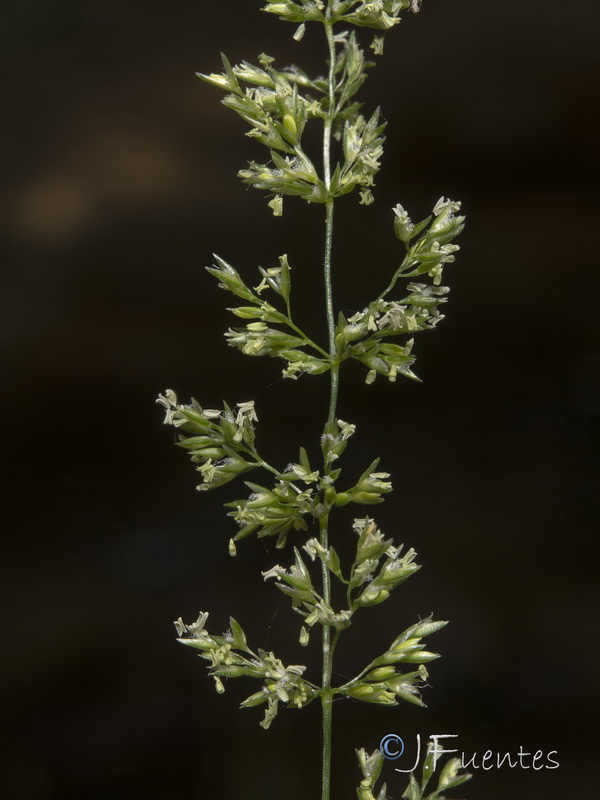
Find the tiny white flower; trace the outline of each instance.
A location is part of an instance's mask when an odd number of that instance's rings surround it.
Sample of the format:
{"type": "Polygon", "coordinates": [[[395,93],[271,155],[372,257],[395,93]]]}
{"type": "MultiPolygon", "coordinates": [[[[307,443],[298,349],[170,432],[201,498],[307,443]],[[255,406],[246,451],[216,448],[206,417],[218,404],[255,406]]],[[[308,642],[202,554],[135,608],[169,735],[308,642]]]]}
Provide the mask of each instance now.
{"type": "Polygon", "coordinates": [[[321,544],[316,538],[312,538],[306,542],[303,548],[311,558],[314,561],[318,553],[323,549],[321,544]]]}
{"type": "Polygon", "coordinates": [[[399,329],[404,321],[404,313],[407,307],[395,303],[391,303],[389,308],[385,314],[379,319],[378,324],[380,330],[388,325],[393,329],[399,329]]]}
{"type": "Polygon", "coordinates": [[[392,209],[396,217],[394,221],[394,229],[397,237],[406,244],[410,242],[414,228],[409,216],[405,209],[399,204],[398,204],[392,209]]]}
{"type": "MultiPolygon", "coordinates": [[[[190,624],[183,627],[187,630],[187,632],[195,636],[199,635],[203,630],[207,619],[209,615],[208,612],[200,612],[198,618],[195,623],[190,624]]],[[[181,617],[177,622],[181,623],[181,617]]]]}
{"type": "Polygon", "coordinates": [[[255,409],[255,405],[254,401],[249,401],[245,402],[239,403],[236,406],[238,410],[236,418],[236,425],[242,425],[245,419],[249,419],[251,421],[259,421],[255,409]]]}
{"type": "Polygon", "coordinates": [[[374,197],[372,193],[369,188],[365,188],[360,190],[360,205],[371,205],[374,201],[374,197]]]}
{"type": "Polygon", "coordinates": [[[374,314],[373,313],[369,313],[367,321],[367,329],[375,332],[378,328],[377,327],[376,318],[374,314]]]}
{"type": "Polygon", "coordinates": [[[286,572],[285,568],[284,568],[279,565],[276,565],[269,570],[261,573],[265,581],[272,578],[278,579],[282,573],[286,572]]]}
{"type": "Polygon", "coordinates": [[[397,218],[403,223],[411,221],[406,210],[399,203],[394,207],[392,209],[397,218]]]}
{"type": "Polygon", "coordinates": [[[435,216],[439,215],[444,209],[448,203],[442,195],[439,199],[434,207],[433,212],[435,216]]]}
{"type": "Polygon", "coordinates": [[[346,441],[355,433],[356,429],[356,425],[354,424],[346,423],[344,420],[338,419],[337,422],[341,432],[342,440],[346,441]]]}
{"type": "Polygon", "coordinates": [[[211,483],[214,479],[216,475],[216,467],[211,458],[204,463],[198,469],[202,475],[205,483],[211,483]]]}
{"type": "Polygon", "coordinates": [[[382,55],[384,50],[384,36],[375,36],[370,46],[373,51],[375,55],[382,55]]]}
{"type": "Polygon", "coordinates": [[[353,526],[352,526],[355,531],[360,534],[363,530],[367,524],[371,522],[370,518],[366,517],[367,518],[358,518],[354,519],[353,526]]]}
{"type": "Polygon", "coordinates": [[[440,263],[430,270],[429,269],[428,275],[433,279],[433,283],[435,286],[439,286],[441,282],[443,273],[443,265],[444,264],[440,263]]]}
{"type": "Polygon", "coordinates": [[[167,408],[173,405],[177,405],[177,397],[174,391],[170,389],[166,389],[164,396],[159,394],[159,396],[156,402],[163,404],[167,408]]]}
{"type": "Polygon", "coordinates": [[[248,338],[242,348],[242,352],[251,356],[258,356],[265,345],[267,341],[265,337],[254,333],[252,336],[248,338]]]}
{"type": "Polygon", "coordinates": [[[433,214],[437,216],[448,207],[450,209],[450,213],[454,213],[460,210],[461,204],[460,202],[456,202],[449,199],[445,199],[442,195],[437,202],[433,210],[433,214]]]}
{"type": "Polygon", "coordinates": [[[306,666],[300,665],[289,665],[287,668],[287,672],[300,676],[305,672],[306,668],[306,666]]]}
{"type": "Polygon", "coordinates": [[[305,31],[306,28],[305,23],[302,23],[297,29],[293,35],[293,39],[298,42],[303,38],[305,31]]]}
{"type": "Polygon", "coordinates": [[[273,211],[273,215],[280,218],[283,214],[283,197],[280,195],[276,195],[267,205],[273,211]]]}

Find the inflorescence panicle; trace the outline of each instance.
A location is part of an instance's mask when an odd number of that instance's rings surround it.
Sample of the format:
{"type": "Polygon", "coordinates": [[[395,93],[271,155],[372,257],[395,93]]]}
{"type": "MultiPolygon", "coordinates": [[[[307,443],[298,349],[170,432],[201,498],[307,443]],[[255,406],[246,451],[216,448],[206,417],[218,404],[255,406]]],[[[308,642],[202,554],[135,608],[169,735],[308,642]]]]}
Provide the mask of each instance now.
{"type": "MultiPolygon", "coordinates": [[[[386,33],[400,22],[402,12],[419,12],[421,0],[284,0],[265,4],[263,11],[296,24],[293,39],[302,41],[308,25],[317,24],[325,31],[329,57],[325,74],[311,76],[297,66],[280,67],[264,52],[253,62],[232,63],[222,55],[222,71],[198,76],[225,93],[222,102],[248,125],[247,135],[268,152],[239,171],[241,181],[267,194],[267,203],[276,218],[284,213],[284,196],[326,206],[324,277],[329,337],[323,344],[298,325],[292,311],[292,276],[302,275],[302,264],[292,267],[286,253],[259,270],[254,280],[216,254],[208,271],[235,300],[229,309],[238,322],[224,334],[228,345],[251,357],[269,356],[282,360],[285,379],[329,373],[331,390],[327,421],[320,436],[321,464],[311,460],[305,447],[282,468],[267,462],[258,442],[258,417],[254,399],[207,410],[195,400],[183,405],[171,389],[156,400],[165,409],[165,423],[176,428],[177,445],[187,451],[200,476],[199,491],[214,490],[249,472],[259,472],[239,498],[225,503],[234,527],[228,534],[229,554],[236,555],[238,542],[252,535],[273,540],[282,557],[290,553],[289,566],[275,565],[261,574],[289,599],[299,622],[298,642],[306,647],[315,628],[320,629],[322,648],[321,682],[308,680],[309,666],[287,664],[272,652],[251,649],[241,625],[231,617],[229,630],[221,636],[208,633],[206,611],[192,624],[176,621],[178,639],[205,660],[220,694],[230,678],[250,678],[261,686],[242,702],[242,707],[266,706],[262,727],[269,728],[281,706],[299,709],[319,698],[323,713],[322,800],[329,800],[333,697],[343,697],[378,705],[422,704],[428,673],[425,665],[439,657],[422,642],[447,624],[428,616],[408,626],[351,679],[334,686],[333,660],[338,637],[352,625],[355,614],[382,603],[420,569],[414,549],[396,545],[364,511],[352,523],[353,536],[337,530],[331,524],[332,511],[345,505],[372,506],[383,502],[392,489],[391,474],[380,469],[378,457],[366,465],[357,481],[346,481],[342,457],[358,426],[337,416],[340,368],[351,360],[362,364],[367,385],[381,376],[394,383],[399,375],[415,380],[415,336],[440,324],[450,288],[442,284],[444,267],[454,262],[465,221],[459,202],[440,197],[427,217],[415,223],[400,202],[392,210],[392,228],[402,251],[390,267],[381,267],[383,291],[353,314],[334,313],[331,282],[331,247],[334,203],[353,192],[363,206],[371,204],[384,146],[386,125],[378,108],[367,113],[356,98],[372,66],[353,27],[377,31],[369,47],[375,56],[382,55],[386,33]],[[323,163],[317,163],[307,155],[303,143],[308,125],[322,127],[323,163]],[[340,161],[332,161],[332,140],[338,140],[340,161]]],[[[434,800],[469,778],[451,758],[439,773],[437,789],[424,795],[435,767],[429,748],[420,782],[412,775],[404,798],[434,800]]],[[[386,784],[376,789],[384,761],[381,752],[356,751],[362,776],[357,792],[359,800],[386,800],[386,784]]]]}

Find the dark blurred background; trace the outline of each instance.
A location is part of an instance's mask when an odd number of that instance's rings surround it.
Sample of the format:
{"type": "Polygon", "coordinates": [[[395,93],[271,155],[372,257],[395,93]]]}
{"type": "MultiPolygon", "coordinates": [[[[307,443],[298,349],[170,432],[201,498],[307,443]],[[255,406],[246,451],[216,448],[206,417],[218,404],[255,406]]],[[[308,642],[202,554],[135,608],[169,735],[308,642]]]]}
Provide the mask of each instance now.
{"type": "MultiPolygon", "coordinates": [[[[261,195],[240,185],[235,173],[263,149],[242,135],[246,128],[193,73],[218,71],[220,48],[235,62],[264,53],[322,72],[324,46],[315,27],[296,45],[292,27],[259,12],[261,2],[3,0],[0,18],[2,107],[0,208],[3,237],[1,308],[3,503],[1,796],[26,800],[198,800],[205,797],[296,800],[318,797],[319,708],[282,713],[268,733],[258,728],[261,710],[235,710],[252,685],[232,685],[218,698],[200,660],[176,644],[171,620],[210,610],[211,631],[224,631],[230,612],[244,625],[257,647],[275,648],[289,664],[318,659],[318,649],[297,646],[298,618],[258,573],[283,557],[254,539],[244,541],[235,560],[226,555],[234,525],[219,504],[243,495],[239,484],[209,495],[195,493],[197,478],[154,402],[157,393],[171,386],[185,400],[194,394],[206,406],[256,399],[263,447],[284,466],[304,443],[315,455],[327,401],[327,378],[281,381],[279,362],[249,359],[224,346],[230,300],[203,269],[215,249],[253,282],[257,265],[273,266],[285,251],[294,269],[298,318],[322,337],[320,266],[324,209],[286,201],[284,218],[274,220],[261,195]]],[[[413,753],[415,734],[456,733],[465,753],[558,751],[559,769],[478,770],[472,783],[454,793],[475,800],[591,796],[598,705],[597,486],[600,412],[597,229],[599,28],[597,0],[499,2],[426,0],[420,17],[405,15],[362,93],[369,109],[382,105],[389,139],[374,206],[360,208],[354,195],[338,205],[335,273],[337,305],[351,313],[380,291],[399,255],[390,208],[401,201],[416,220],[427,215],[440,194],[462,200],[468,222],[458,260],[445,274],[453,289],[441,328],[417,339],[417,371],[424,382],[365,385],[362,367],[346,369],[339,415],[359,426],[346,460],[348,479],[379,454],[397,490],[374,514],[386,532],[416,549],[425,568],[389,601],[362,616],[339,648],[339,673],[351,675],[410,623],[432,611],[452,623],[430,643],[445,656],[432,665],[427,709],[336,704],[333,799],[353,796],[358,779],[353,747],[375,748],[385,733],[399,733],[413,753]]],[[[386,764],[389,795],[399,800],[405,781],[386,764]]],[[[351,536],[349,514],[341,513],[337,542],[351,536]]]]}

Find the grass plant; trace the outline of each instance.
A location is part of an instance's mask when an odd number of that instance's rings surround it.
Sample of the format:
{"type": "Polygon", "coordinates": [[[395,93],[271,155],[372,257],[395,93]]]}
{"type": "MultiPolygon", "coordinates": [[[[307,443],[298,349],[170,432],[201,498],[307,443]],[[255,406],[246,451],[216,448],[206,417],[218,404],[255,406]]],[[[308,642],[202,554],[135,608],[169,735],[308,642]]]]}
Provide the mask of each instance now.
{"type": "MultiPolygon", "coordinates": [[[[333,700],[343,697],[386,706],[408,703],[424,705],[420,694],[428,678],[427,664],[438,657],[423,642],[447,623],[429,618],[417,620],[404,631],[391,633],[389,647],[369,660],[358,674],[338,686],[332,680],[334,660],[340,636],[348,634],[355,616],[384,601],[419,569],[416,551],[397,546],[379,528],[369,510],[393,490],[389,473],[379,468],[379,458],[367,465],[357,482],[348,486],[343,477],[343,456],[357,427],[337,415],[341,369],[351,359],[364,365],[366,384],[379,380],[415,379],[415,337],[439,325],[449,289],[442,283],[444,266],[454,261],[464,221],[458,202],[439,198],[428,217],[413,224],[403,205],[396,204],[390,217],[400,250],[399,264],[390,269],[380,294],[352,316],[336,313],[332,277],[332,252],[336,203],[353,194],[363,206],[370,204],[383,150],[385,123],[378,109],[366,112],[356,97],[373,65],[358,41],[364,29],[375,29],[370,45],[374,58],[382,54],[387,33],[399,23],[402,12],[419,12],[420,0],[286,0],[268,3],[262,10],[296,26],[293,38],[300,42],[308,25],[321,27],[326,61],[324,74],[313,78],[296,65],[282,68],[263,52],[255,63],[232,65],[223,55],[221,72],[199,75],[203,80],[226,93],[222,102],[250,127],[246,134],[266,149],[262,160],[252,161],[238,173],[242,181],[264,193],[275,217],[281,216],[289,197],[324,206],[325,232],[323,247],[323,291],[328,337],[323,343],[296,323],[292,309],[293,272],[286,254],[252,280],[218,255],[208,271],[235,300],[231,311],[239,323],[225,334],[228,344],[250,357],[271,356],[283,361],[283,376],[291,381],[325,373],[329,374],[329,399],[322,429],[314,433],[322,451],[319,463],[310,460],[305,446],[284,468],[267,462],[257,442],[257,410],[252,400],[212,410],[195,401],[182,405],[171,389],[159,396],[168,424],[176,428],[179,446],[187,451],[201,478],[200,491],[214,490],[250,472],[262,475],[245,481],[246,492],[226,506],[237,528],[228,545],[233,557],[240,542],[250,536],[273,537],[284,565],[276,564],[262,576],[288,597],[298,620],[298,637],[303,646],[317,630],[321,646],[320,679],[310,680],[307,665],[288,664],[277,655],[252,646],[235,618],[224,636],[209,633],[206,611],[193,623],[175,622],[179,640],[206,660],[217,691],[223,693],[228,679],[245,678],[257,684],[241,706],[265,708],[261,726],[269,729],[281,707],[302,707],[316,701],[322,708],[321,800],[330,800],[333,700]],[[318,163],[308,157],[302,142],[308,125],[322,128],[322,150],[318,163]],[[334,526],[336,509],[353,504],[359,507],[350,535],[334,526]],[[345,552],[351,541],[354,553],[345,552]]],[[[433,800],[468,779],[455,758],[436,771],[433,749],[429,748],[419,781],[412,773],[404,798],[433,800]]],[[[384,754],[357,750],[361,779],[357,791],[358,800],[386,800],[386,785],[379,786],[384,754]]]]}

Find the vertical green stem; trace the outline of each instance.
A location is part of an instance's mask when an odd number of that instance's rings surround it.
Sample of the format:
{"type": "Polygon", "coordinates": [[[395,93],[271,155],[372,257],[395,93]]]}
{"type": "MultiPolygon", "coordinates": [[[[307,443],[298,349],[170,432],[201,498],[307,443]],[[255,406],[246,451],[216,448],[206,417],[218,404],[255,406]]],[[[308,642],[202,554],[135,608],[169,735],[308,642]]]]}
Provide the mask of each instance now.
{"type": "Polygon", "coordinates": [[[331,266],[334,202],[332,198],[326,202],[326,240],[324,266],[324,278],[325,282],[329,349],[330,357],[332,361],[331,368],[330,400],[327,424],[330,429],[335,425],[339,382],[339,364],[336,359],[335,332],[335,323],[333,305],[331,266]]]}
{"type": "MultiPolygon", "coordinates": [[[[326,221],[324,264],[324,278],[328,333],[329,353],[331,360],[331,375],[330,398],[326,431],[330,431],[335,424],[339,375],[339,365],[335,359],[335,327],[331,273],[334,199],[329,196],[326,202],[326,221]]],[[[337,632],[332,643],[330,626],[322,625],[322,702],[323,724],[322,800],[330,800],[332,735],[332,703],[331,680],[334,650],[337,639],[337,632]]],[[[328,113],[324,126],[323,149],[324,181],[328,194],[331,186],[331,150],[332,128],[335,111],[335,69],[336,57],[330,13],[328,9],[325,27],[329,52],[329,66],[328,89],[329,100],[328,113]]],[[[320,542],[324,548],[328,548],[328,526],[330,509],[328,507],[320,520],[320,542]]],[[[330,575],[326,565],[322,563],[323,600],[329,605],[331,597],[330,575]]],[[[326,474],[330,471],[327,466],[326,474]]]]}
{"type": "MultiPolygon", "coordinates": [[[[331,638],[331,631],[329,626],[323,624],[322,631],[322,693],[321,697],[322,711],[323,746],[322,753],[322,800],[329,800],[330,794],[331,771],[332,731],[332,704],[331,681],[333,654],[331,638]]],[[[320,539],[323,546],[327,548],[328,534],[327,529],[329,512],[320,519],[320,539]]],[[[330,594],[329,575],[325,575],[326,567],[323,571],[323,597],[326,603],[329,603],[327,595],[330,594]]]]}

